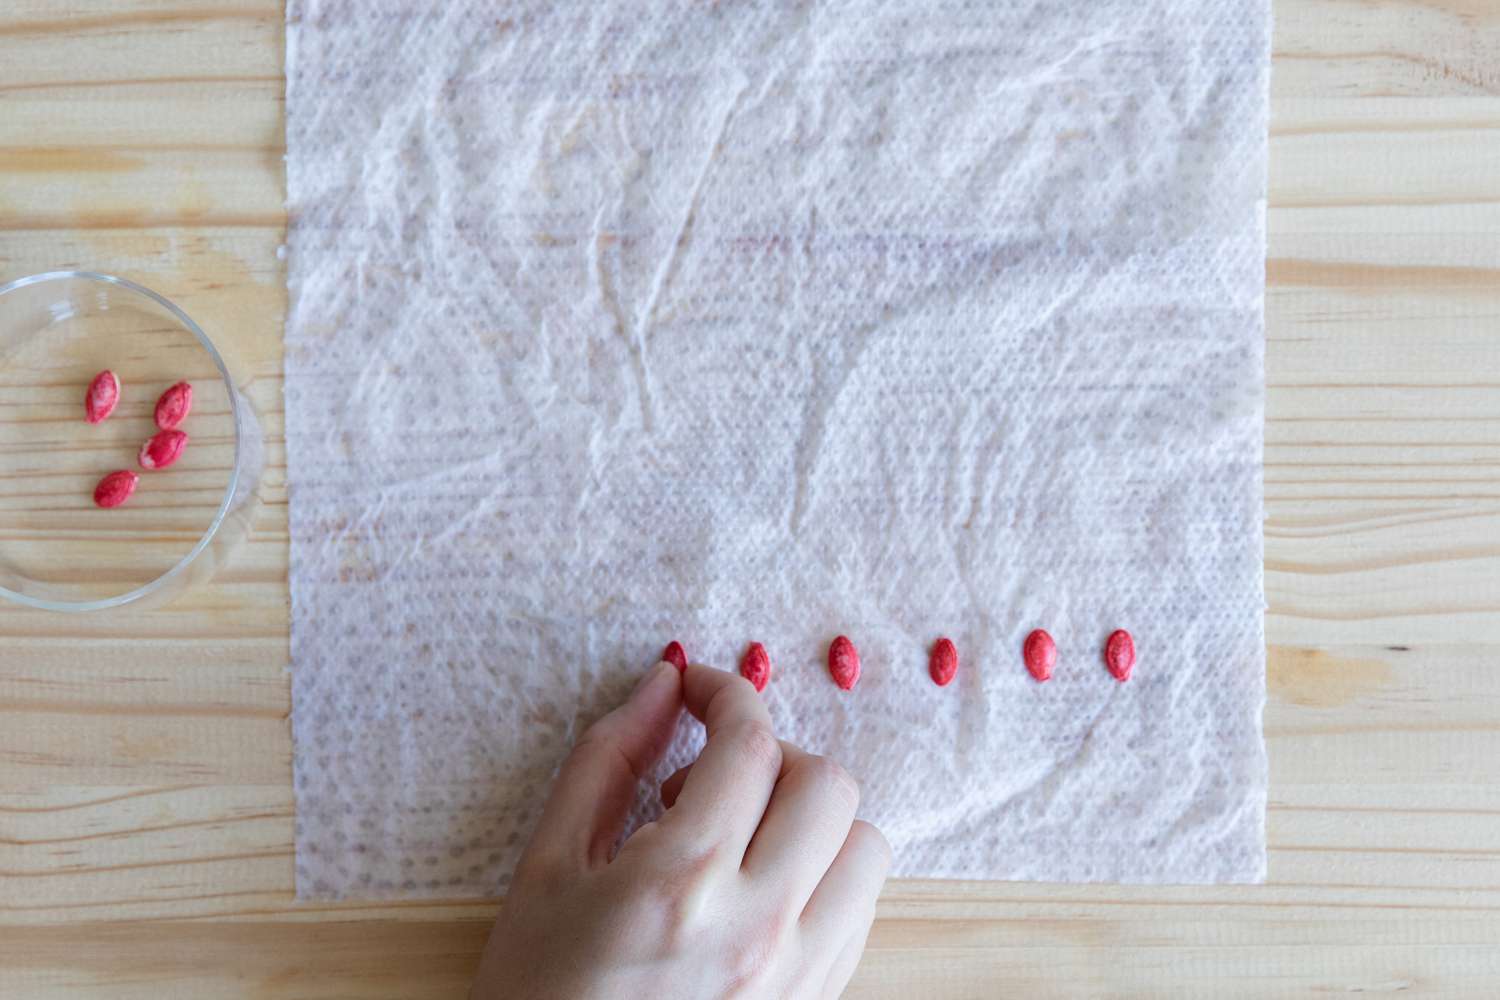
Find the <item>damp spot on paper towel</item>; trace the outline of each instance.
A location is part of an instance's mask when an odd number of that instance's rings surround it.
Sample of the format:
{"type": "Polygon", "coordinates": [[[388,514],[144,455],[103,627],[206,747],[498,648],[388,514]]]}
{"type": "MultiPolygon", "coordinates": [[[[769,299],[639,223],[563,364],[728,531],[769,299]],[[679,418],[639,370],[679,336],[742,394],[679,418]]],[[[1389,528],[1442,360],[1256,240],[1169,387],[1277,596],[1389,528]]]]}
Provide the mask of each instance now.
{"type": "Polygon", "coordinates": [[[1389,664],[1380,659],[1341,657],[1316,649],[1272,646],[1267,651],[1267,684],[1272,695],[1290,703],[1307,707],[1332,707],[1346,704],[1365,694],[1378,690],[1391,681],[1394,672],[1389,664]]]}

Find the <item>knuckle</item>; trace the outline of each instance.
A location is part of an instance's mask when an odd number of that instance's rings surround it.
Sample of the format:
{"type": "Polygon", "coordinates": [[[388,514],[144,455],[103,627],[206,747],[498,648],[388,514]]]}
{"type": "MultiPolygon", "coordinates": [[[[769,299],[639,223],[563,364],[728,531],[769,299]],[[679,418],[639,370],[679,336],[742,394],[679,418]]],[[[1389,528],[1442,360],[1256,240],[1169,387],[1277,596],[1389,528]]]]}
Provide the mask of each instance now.
{"type": "Polygon", "coordinates": [[[725,977],[728,984],[727,994],[731,996],[761,995],[760,986],[774,965],[779,951],[785,944],[788,929],[792,921],[784,914],[772,912],[763,915],[754,933],[737,935],[730,941],[723,955],[725,977]]]}
{"type": "Polygon", "coordinates": [[[737,673],[733,673],[729,682],[720,693],[728,699],[740,700],[749,696],[760,697],[753,683],[742,675],[737,673]]]}
{"type": "Polygon", "coordinates": [[[711,903],[716,883],[716,854],[711,850],[688,852],[675,851],[670,844],[663,843],[641,868],[648,876],[641,889],[643,900],[643,916],[655,929],[654,934],[668,951],[677,952],[688,948],[697,938],[705,924],[714,919],[711,903]]]}
{"type": "Polygon", "coordinates": [[[564,760],[559,775],[559,781],[565,781],[570,777],[590,770],[612,754],[611,744],[603,733],[598,733],[592,728],[580,737],[564,760]]]}
{"type": "Polygon", "coordinates": [[[731,735],[736,751],[749,763],[761,765],[774,772],[779,771],[782,760],[781,746],[774,732],[768,724],[760,720],[748,720],[735,725],[731,735]]]}
{"type": "Polygon", "coordinates": [[[858,782],[842,765],[827,757],[815,756],[807,759],[803,765],[808,773],[808,779],[841,801],[852,806],[857,806],[860,799],[860,788],[858,782]]]}
{"type": "Polygon", "coordinates": [[[627,753],[620,741],[618,724],[612,723],[610,717],[606,716],[588,728],[578,740],[564,764],[565,769],[589,769],[597,767],[614,767],[622,763],[639,781],[644,777],[642,762],[627,753]]]}
{"type": "Polygon", "coordinates": [[[595,752],[599,747],[609,744],[612,732],[609,715],[599,719],[587,727],[575,742],[571,754],[576,757],[595,752]]]}
{"type": "Polygon", "coordinates": [[[548,895],[558,892],[576,876],[577,863],[571,863],[567,857],[553,846],[533,844],[523,854],[516,866],[512,878],[512,887],[525,886],[548,895]]]}

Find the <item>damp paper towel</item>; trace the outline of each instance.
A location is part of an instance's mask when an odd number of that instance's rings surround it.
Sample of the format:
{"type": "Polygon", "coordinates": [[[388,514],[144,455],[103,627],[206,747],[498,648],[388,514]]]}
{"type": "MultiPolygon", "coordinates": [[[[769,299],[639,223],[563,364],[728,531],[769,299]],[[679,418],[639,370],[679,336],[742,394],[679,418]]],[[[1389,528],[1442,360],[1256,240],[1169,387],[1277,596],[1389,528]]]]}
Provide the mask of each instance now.
{"type": "MultiPolygon", "coordinates": [[[[697,660],[733,669],[749,640],[764,642],[775,667],[765,699],[783,737],[845,763],[864,785],[861,812],[891,838],[897,875],[1050,880],[1245,881],[1263,877],[1265,780],[1260,495],[1264,179],[1269,12],[1265,0],[665,3],[291,0],[287,36],[290,314],[286,347],[298,889],[305,895],[491,893],[504,887],[562,755],[589,722],[619,700],[673,637],[697,660]],[[862,650],[864,679],[848,694],[828,679],[826,645],[843,632],[862,650]],[[1047,627],[1061,651],[1053,680],[1039,685],[1021,664],[1024,636],[1047,627]],[[1100,659],[1105,637],[1122,626],[1134,634],[1140,659],[1129,683],[1113,681],[1100,659]],[[930,643],[946,634],[961,652],[957,680],[939,689],[926,672],[930,643]]],[[[699,727],[684,722],[661,776],[694,755],[699,727]]],[[[652,815],[655,789],[642,790],[635,822],[652,815]]]]}

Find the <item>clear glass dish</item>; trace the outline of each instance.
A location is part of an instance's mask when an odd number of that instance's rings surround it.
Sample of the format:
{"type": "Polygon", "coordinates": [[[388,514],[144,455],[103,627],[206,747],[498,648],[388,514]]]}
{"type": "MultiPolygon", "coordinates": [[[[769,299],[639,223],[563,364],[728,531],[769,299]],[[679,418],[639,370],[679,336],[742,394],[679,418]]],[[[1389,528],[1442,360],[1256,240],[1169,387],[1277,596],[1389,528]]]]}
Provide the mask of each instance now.
{"type": "Polygon", "coordinates": [[[164,297],[130,281],[97,273],[66,271],[33,275],[0,286],[0,598],[53,611],[95,611],[146,600],[155,605],[210,576],[250,531],[264,456],[259,424],[216,347],[192,319],[164,297]],[[193,384],[192,410],[181,426],[190,441],[181,458],[169,468],[146,472],[136,462],[140,446],[155,433],[154,406],[161,392],[180,380],[193,384]],[[85,421],[84,396],[95,374],[108,368],[118,374],[121,399],[110,418],[92,425],[85,421]],[[140,475],[135,493],[119,508],[99,509],[92,498],[101,477],[122,468],[140,475]]]}

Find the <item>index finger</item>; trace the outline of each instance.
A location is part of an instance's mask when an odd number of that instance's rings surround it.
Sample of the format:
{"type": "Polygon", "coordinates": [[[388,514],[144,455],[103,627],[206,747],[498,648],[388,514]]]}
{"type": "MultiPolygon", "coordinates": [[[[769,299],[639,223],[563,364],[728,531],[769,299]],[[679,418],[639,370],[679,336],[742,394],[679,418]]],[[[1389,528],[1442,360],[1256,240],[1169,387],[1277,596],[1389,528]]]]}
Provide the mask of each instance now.
{"type": "Polygon", "coordinates": [[[670,813],[661,821],[664,827],[699,850],[722,850],[737,868],[765,812],[782,766],[782,749],[773,732],[765,704],[750,682],[735,674],[691,663],[682,676],[685,707],[707,727],[707,742],[698,760],[694,763],[670,813]]]}
{"type": "Polygon", "coordinates": [[[627,702],[591,726],[566,758],[551,791],[527,854],[556,859],[561,864],[601,865],[607,861],[642,777],[649,772],[671,741],[680,712],[679,681],[676,668],[662,662],[646,674],[627,702]]]}

